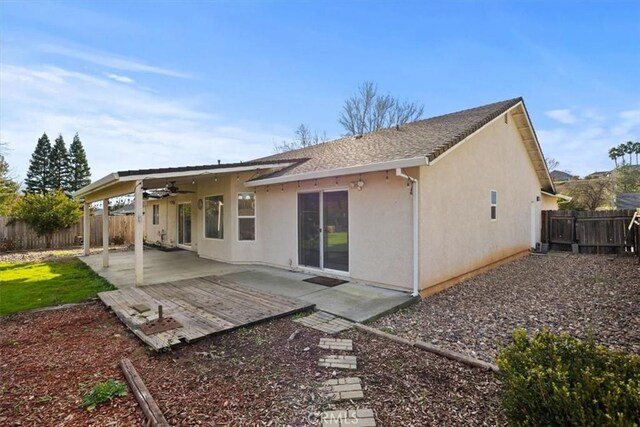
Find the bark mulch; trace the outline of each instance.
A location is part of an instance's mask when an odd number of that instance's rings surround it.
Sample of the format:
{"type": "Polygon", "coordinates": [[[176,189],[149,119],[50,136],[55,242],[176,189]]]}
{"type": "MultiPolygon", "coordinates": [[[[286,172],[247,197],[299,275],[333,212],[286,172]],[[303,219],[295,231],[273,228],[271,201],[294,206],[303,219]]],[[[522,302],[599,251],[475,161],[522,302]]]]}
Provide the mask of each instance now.
{"type": "MultiPolygon", "coordinates": [[[[161,354],[148,351],[102,304],[94,303],[55,311],[21,314],[0,318],[0,425],[137,426],[143,422],[143,415],[131,393],[88,412],[79,407],[82,396],[97,383],[113,378],[125,381],[117,362],[125,356],[131,360],[171,425],[185,426],[202,425],[218,426],[312,425],[322,410],[349,408],[350,404],[332,405],[318,391],[319,383],[334,376],[333,370],[317,367],[318,358],[331,352],[317,348],[322,332],[301,327],[289,318],[276,320],[179,347],[161,354]],[[298,329],[294,339],[288,339],[298,329]]],[[[356,406],[374,408],[379,425],[488,425],[505,424],[498,400],[499,382],[493,374],[474,369],[374,336],[351,330],[339,336],[354,339],[354,353],[358,358],[358,371],[334,375],[359,376],[363,380],[365,399],[356,406]]]]}
{"type": "Polygon", "coordinates": [[[548,328],[555,332],[565,331],[576,337],[583,338],[592,333],[596,341],[612,349],[640,354],[640,266],[636,258],[582,255],[561,256],[530,256],[507,264],[425,299],[418,304],[374,322],[373,326],[406,338],[424,341],[492,362],[501,347],[511,342],[512,331],[519,326],[533,332],[548,328]]]}

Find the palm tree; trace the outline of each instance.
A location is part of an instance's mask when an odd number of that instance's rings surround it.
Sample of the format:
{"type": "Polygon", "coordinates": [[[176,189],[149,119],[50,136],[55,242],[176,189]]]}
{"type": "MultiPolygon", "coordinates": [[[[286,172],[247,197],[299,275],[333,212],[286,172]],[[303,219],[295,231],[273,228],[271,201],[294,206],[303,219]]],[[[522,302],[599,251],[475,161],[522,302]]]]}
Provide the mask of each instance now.
{"type": "Polygon", "coordinates": [[[625,152],[629,155],[629,164],[632,164],[632,154],[636,153],[635,152],[635,148],[634,143],[633,141],[627,141],[624,145],[625,152]]]}
{"type": "Polygon", "coordinates": [[[635,158],[636,156],[636,165],[640,164],[638,161],[638,157],[640,154],[640,141],[637,141],[633,143],[635,158]]]}
{"type": "Polygon", "coordinates": [[[611,147],[608,152],[609,158],[613,160],[616,168],[618,167],[617,160],[618,156],[619,158],[618,152],[618,148],[616,147],[611,147]]]}

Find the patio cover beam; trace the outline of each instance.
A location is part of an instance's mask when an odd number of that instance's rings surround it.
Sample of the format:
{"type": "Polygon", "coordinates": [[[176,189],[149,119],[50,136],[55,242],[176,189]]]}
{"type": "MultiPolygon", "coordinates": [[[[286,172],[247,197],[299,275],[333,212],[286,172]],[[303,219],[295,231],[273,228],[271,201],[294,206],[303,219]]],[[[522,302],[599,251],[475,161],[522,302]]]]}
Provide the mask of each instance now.
{"type": "Polygon", "coordinates": [[[135,216],[134,227],[135,231],[134,240],[135,266],[135,280],[136,286],[142,285],[144,280],[143,273],[143,229],[144,225],[143,210],[143,181],[138,179],[135,183],[134,196],[135,216]]]}
{"type": "Polygon", "coordinates": [[[103,260],[103,267],[109,267],[109,199],[105,198],[103,201],[103,215],[102,222],[103,244],[103,252],[102,256],[103,260]]]}
{"type": "Polygon", "coordinates": [[[84,255],[87,256],[90,254],[90,203],[86,202],[84,203],[83,224],[83,243],[84,255]]]}

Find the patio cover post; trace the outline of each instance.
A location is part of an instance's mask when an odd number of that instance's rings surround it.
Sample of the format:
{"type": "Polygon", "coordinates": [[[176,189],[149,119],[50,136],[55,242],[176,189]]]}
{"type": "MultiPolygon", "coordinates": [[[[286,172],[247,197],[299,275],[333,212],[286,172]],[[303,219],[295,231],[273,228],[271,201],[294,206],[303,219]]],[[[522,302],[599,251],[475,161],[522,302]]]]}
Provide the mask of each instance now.
{"type": "Polygon", "coordinates": [[[143,188],[142,190],[143,180],[136,180],[136,183],[134,193],[135,217],[135,221],[134,225],[135,229],[134,247],[135,257],[135,267],[136,285],[143,285],[143,225],[144,227],[143,219],[143,188]]]}
{"type": "Polygon", "coordinates": [[[109,267],[109,199],[107,198],[103,200],[103,219],[102,223],[103,243],[103,267],[109,267]]]}
{"type": "Polygon", "coordinates": [[[90,255],[90,204],[87,202],[84,203],[83,227],[83,241],[84,255],[86,256],[90,255]]]}

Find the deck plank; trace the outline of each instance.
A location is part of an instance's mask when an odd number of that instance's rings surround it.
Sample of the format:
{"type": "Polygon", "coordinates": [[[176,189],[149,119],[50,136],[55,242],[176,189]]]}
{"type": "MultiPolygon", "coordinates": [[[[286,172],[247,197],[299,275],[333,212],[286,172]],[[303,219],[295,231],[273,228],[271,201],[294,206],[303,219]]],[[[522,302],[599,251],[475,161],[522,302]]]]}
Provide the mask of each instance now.
{"type": "Polygon", "coordinates": [[[99,297],[133,333],[145,343],[157,351],[177,344],[183,341],[190,342],[211,335],[222,333],[233,329],[309,309],[314,305],[298,300],[274,295],[212,276],[203,278],[187,279],[146,286],[129,288],[99,293],[99,297]],[[149,336],[140,331],[140,325],[157,317],[157,305],[162,305],[164,315],[174,317],[183,327],[149,336]],[[133,304],[146,304],[152,309],[153,315],[145,317],[132,308],[133,304]]]}

